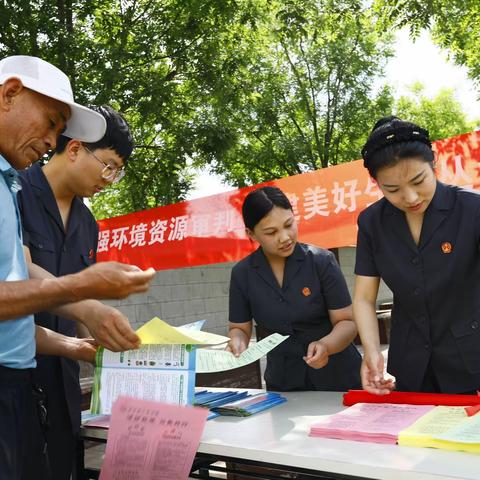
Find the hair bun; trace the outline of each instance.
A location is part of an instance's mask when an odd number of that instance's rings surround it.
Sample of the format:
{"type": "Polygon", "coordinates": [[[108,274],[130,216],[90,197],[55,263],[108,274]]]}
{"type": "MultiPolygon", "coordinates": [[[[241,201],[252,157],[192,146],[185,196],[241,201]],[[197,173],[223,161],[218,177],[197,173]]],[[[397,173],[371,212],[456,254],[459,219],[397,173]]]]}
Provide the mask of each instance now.
{"type": "Polygon", "coordinates": [[[371,133],[372,133],[377,129],[383,126],[383,125],[391,123],[393,120],[397,120],[401,121],[398,117],[393,115],[389,115],[381,118],[377,121],[372,129],[371,133]]]}
{"type": "Polygon", "coordinates": [[[425,144],[431,148],[428,130],[422,128],[411,122],[404,121],[395,116],[385,116],[378,120],[374,126],[372,131],[361,151],[362,156],[364,160],[364,164],[367,168],[368,163],[373,154],[378,151],[387,146],[404,142],[417,141],[425,144]]]}

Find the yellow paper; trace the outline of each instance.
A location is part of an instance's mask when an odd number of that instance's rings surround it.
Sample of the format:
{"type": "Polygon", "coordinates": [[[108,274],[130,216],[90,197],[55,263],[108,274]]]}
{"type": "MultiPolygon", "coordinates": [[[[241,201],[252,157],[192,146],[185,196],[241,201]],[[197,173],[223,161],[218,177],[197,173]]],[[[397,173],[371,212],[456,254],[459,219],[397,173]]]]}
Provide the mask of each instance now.
{"type": "Polygon", "coordinates": [[[456,426],[450,429],[446,432],[435,437],[444,445],[457,447],[455,449],[476,453],[480,453],[480,414],[473,415],[475,416],[465,418],[456,426]]]}
{"type": "Polygon", "coordinates": [[[181,327],[174,327],[169,325],[157,317],[155,317],[141,327],[136,332],[141,340],[142,344],[186,344],[211,345],[224,343],[228,341],[228,337],[205,332],[192,330],[181,327]]]}
{"type": "Polygon", "coordinates": [[[427,447],[451,450],[459,450],[480,453],[480,418],[468,417],[464,407],[458,407],[438,406],[427,414],[422,417],[409,427],[399,433],[398,444],[402,445],[418,447],[427,447]],[[473,432],[477,432],[476,438],[473,432]]]}

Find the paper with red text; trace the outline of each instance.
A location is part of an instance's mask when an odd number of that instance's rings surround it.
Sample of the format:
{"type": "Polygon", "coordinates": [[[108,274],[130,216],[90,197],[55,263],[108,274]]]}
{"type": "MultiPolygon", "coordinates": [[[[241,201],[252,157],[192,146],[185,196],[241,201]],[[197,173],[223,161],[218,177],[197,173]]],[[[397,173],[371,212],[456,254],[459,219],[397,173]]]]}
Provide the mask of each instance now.
{"type": "Polygon", "coordinates": [[[126,479],[143,480],[187,480],[203,431],[209,410],[196,407],[180,406],[125,397],[120,397],[113,406],[105,457],[99,480],[122,480],[126,479]]]}

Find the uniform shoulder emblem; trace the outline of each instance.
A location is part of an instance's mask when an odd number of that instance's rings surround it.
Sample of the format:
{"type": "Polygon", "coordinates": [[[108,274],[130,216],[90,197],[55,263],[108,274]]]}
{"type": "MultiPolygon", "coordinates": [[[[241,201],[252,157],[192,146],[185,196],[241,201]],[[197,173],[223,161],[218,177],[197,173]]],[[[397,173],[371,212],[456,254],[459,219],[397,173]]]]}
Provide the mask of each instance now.
{"type": "Polygon", "coordinates": [[[449,242],[442,242],[441,247],[441,249],[444,254],[448,254],[451,253],[453,248],[451,243],[449,242]]]}
{"type": "Polygon", "coordinates": [[[302,294],[306,297],[310,296],[311,295],[311,291],[308,287],[304,287],[302,290],[302,294]]]}

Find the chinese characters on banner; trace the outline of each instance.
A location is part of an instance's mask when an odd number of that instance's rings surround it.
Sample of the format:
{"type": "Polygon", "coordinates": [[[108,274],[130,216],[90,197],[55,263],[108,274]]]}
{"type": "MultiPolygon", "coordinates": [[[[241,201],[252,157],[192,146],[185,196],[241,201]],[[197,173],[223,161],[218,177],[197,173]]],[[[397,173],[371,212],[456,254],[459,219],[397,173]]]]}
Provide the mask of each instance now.
{"type": "MultiPolygon", "coordinates": [[[[97,256],[99,261],[114,260],[137,265],[143,268],[152,267],[159,270],[239,260],[257,248],[246,236],[241,215],[241,204],[249,191],[262,185],[276,185],[287,194],[292,204],[299,226],[299,240],[326,248],[355,245],[357,232],[356,221],[359,213],[367,206],[381,198],[382,194],[363,166],[363,162],[359,160],[332,167],[277,180],[263,184],[166,206],[99,221],[100,229],[97,256]]],[[[435,142],[437,177],[443,182],[476,189],[480,188],[480,131],[435,142]]]]}

